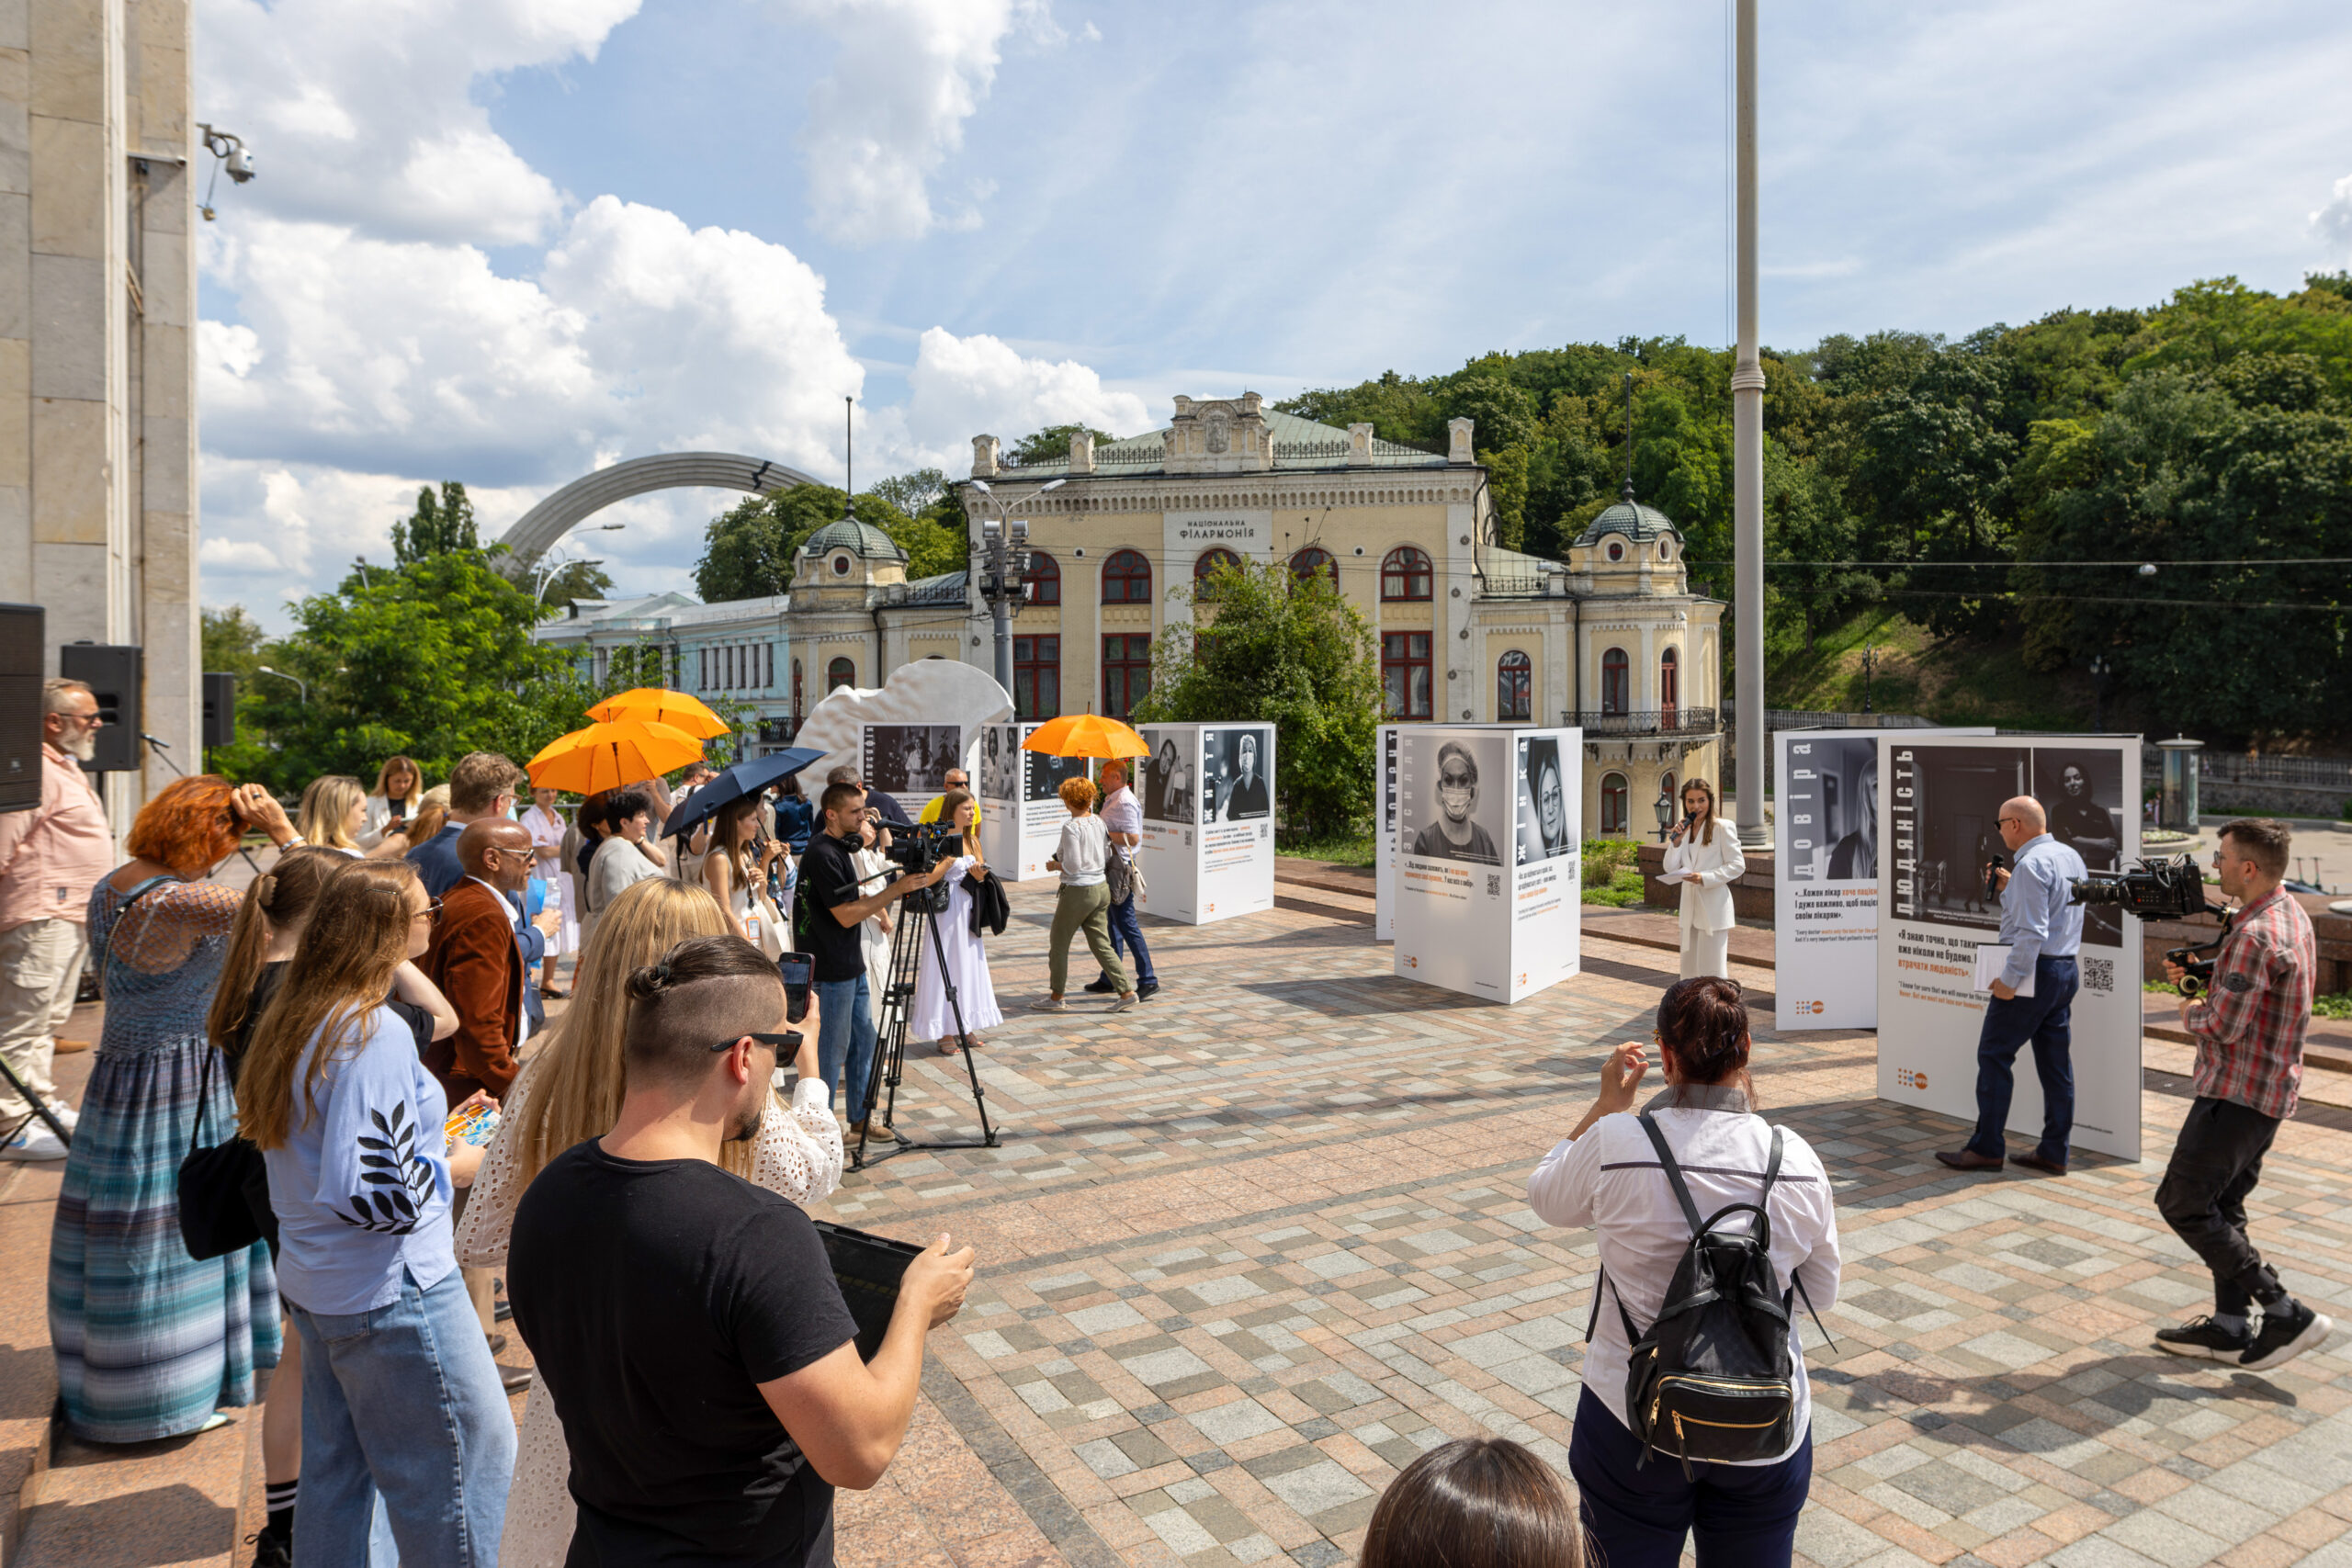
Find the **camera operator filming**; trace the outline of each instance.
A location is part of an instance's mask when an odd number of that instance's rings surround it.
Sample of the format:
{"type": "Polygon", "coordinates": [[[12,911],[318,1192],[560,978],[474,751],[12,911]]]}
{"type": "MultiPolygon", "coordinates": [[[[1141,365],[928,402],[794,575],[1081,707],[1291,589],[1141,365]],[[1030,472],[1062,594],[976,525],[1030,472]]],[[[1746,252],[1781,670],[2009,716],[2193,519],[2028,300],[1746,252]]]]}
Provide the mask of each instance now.
{"type": "Polygon", "coordinates": [[[1996,825],[2014,868],[1990,867],[1987,881],[2003,906],[1999,941],[2011,949],[2001,974],[1994,982],[1980,1036],[1976,1095],[1980,1112],[1973,1136],[1962,1149],[1937,1152],[1939,1161],[1961,1171],[1998,1170],[2008,1157],[2005,1130],[2013,1094],[2013,1065],[2018,1051],[2030,1041],[2044,1102],[2042,1136],[2034,1153],[2015,1156],[2018,1164],[2062,1177],[2067,1169],[2075,1099],[2071,1058],[2071,1003],[2079,987],[2077,962],[2084,925],[2084,911],[2073,896],[2075,884],[2087,875],[2081,854],[2048,833],[2043,807],[2030,795],[2004,802],[1996,825]]]}
{"type": "Polygon", "coordinates": [[[2214,1313],[2156,1334],[2157,1348],[2267,1371],[2324,1343],[2334,1326],[2330,1319],[2290,1296],[2247,1235],[2245,1205],[2280,1123],[2296,1111],[2314,987],[2315,941],[2309,917],[2279,884],[2289,861],[2290,829],[2276,819],[2240,819],[2222,829],[2214,860],[2222,894],[2240,905],[2226,923],[2205,996],[2196,997],[2179,954],[2167,954],[2166,976],[2184,987],[2180,1021],[2195,1041],[2195,1095],[2155,1200],[2161,1215],[2213,1273],[2214,1313]],[[2248,1323],[2255,1303],[2262,1306],[2258,1330],[2248,1323]]]}
{"type": "MultiPolygon", "coordinates": [[[[951,863],[942,862],[924,873],[900,875],[868,893],[852,859],[865,818],[866,792],[854,782],[830,784],[820,801],[820,824],[802,859],[794,904],[796,947],[811,954],[820,1014],[819,1066],[830,1090],[847,1089],[847,1098],[834,1102],[854,1110],[866,1104],[866,1083],[875,1065],[878,998],[871,998],[859,926],[863,920],[909,894],[933,886],[947,874],[951,863]]],[[[852,1138],[865,1132],[862,1122],[849,1128],[852,1138]]]]}

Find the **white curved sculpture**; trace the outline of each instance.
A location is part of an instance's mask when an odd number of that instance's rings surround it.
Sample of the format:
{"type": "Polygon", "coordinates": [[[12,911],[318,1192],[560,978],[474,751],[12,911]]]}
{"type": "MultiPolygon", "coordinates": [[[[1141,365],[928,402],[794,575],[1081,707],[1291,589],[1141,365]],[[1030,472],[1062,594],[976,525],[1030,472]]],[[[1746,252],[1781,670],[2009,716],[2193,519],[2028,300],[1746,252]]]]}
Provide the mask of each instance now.
{"type": "Polygon", "coordinates": [[[862,768],[862,726],[868,724],[955,724],[961,727],[960,746],[968,750],[980,726],[1009,721],[1014,709],[1011,696],[986,671],[947,659],[924,659],[903,664],[888,675],[882,689],[840,686],[814,705],[794,739],[796,747],[822,747],[827,754],[805,771],[803,786],[812,802],[821,795],[825,776],[837,765],[862,768]]]}
{"type": "Polygon", "coordinates": [[[526,567],[579,523],[600,509],[636,495],[670,488],[716,488],[763,494],[818,480],[806,474],[765,459],[718,452],[685,452],[655,455],[616,463],[560,487],[525,513],[502,536],[513,571],[526,567]]]}

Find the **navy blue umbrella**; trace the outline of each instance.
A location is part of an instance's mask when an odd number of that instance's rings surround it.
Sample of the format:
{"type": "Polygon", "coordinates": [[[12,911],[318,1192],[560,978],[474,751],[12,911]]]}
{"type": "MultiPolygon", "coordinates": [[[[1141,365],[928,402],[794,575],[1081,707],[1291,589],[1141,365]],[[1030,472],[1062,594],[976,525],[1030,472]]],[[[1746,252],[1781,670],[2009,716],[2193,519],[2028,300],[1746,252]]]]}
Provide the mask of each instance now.
{"type": "Polygon", "coordinates": [[[737,762],[711,776],[665,823],[662,836],[674,837],[689,833],[715,816],[723,806],[747,795],[754,795],[799,772],[829,753],[820,749],[794,747],[777,753],[737,762]]]}

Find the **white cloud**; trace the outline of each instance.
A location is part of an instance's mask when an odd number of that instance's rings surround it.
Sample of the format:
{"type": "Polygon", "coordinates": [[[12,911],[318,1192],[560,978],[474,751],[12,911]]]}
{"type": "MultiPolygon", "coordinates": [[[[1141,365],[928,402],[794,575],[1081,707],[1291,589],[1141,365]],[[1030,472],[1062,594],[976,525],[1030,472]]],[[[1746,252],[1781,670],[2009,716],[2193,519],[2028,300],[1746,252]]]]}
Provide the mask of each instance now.
{"type": "MultiPolygon", "coordinates": [[[[839,46],[831,72],[808,89],[809,118],[799,138],[815,222],[827,236],[851,244],[919,238],[934,230],[977,227],[979,214],[969,207],[943,214],[934,204],[928,182],[962,145],[964,127],[991,86],[1004,39],[1018,25],[1043,44],[1064,40],[1045,0],[790,0],[789,12],[825,31],[839,46]]],[[[978,200],[993,186],[974,187],[978,200]]]]}
{"type": "Polygon", "coordinates": [[[2311,215],[2312,225],[2324,239],[2338,246],[2352,247],[2352,175],[2347,175],[2335,181],[2331,202],[2311,215]]]}
{"type": "Polygon", "coordinates": [[[1096,371],[1071,359],[1054,361],[1023,355],[1000,339],[985,334],[959,337],[936,325],[921,334],[916,360],[908,376],[910,396],[903,411],[881,411],[902,419],[910,459],[937,466],[953,475],[968,470],[971,436],[994,433],[1009,443],[1047,424],[1081,422],[1121,436],[1152,428],[1151,410],[1141,396],[1106,388],[1096,371]]]}
{"type": "Polygon", "coordinates": [[[593,60],[610,30],[636,13],[640,0],[389,0],[356,11],[340,0],[198,0],[197,21],[202,111],[215,124],[242,135],[256,152],[263,177],[235,192],[236,207],[285,217],[353,223],[379,235],[509,244],[536,243],[563,214],[565,196],[492,129],[487,107],[475,96],[480,80],[506,72],[593,60]]]}

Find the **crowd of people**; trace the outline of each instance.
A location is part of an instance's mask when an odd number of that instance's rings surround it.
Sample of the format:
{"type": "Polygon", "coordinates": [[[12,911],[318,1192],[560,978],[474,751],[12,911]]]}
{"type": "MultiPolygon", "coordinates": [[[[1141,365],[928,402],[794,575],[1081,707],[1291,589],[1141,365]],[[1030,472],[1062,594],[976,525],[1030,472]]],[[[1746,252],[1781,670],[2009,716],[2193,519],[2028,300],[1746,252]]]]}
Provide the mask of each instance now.
{"type": "MultiPolygon", "coordinates": [[[[842,767],[811,802],[797,786],[695,806],[708,772],[589,795],[572,817],[503,756],[470,753],[435,787],[410,758],[312,783],[293,816],[266,789],[205,775],[173,782],[139,812],[118,857],[80,765],[100,720],[86,687],[48,683],[40,806],[0,817],[0,1125],[8,1158],[64,1160],[48,1269],[50,1322],[65,1424],[85,1441],[126,1445],[206,1430],[271,1380],[261,1425],[266,1516],[255,1563],[827,1562],[833,1487],[872,1485],[907,1437],[928,1331],[956,1315],[975,1262],[943,1234],[909,1266],[886,1332],[865,1347],[805,1208],[841,1182],[848,1138],[894,1136],[871,1094],[895,923],[912,894],[934,898],[905,1014],[909,1039],[976,1049],[1001,1021],[985,942],[1006,904],[980,843],[980,807],[959,771],[924,811],[941,852],[922,870],[889,863],[905,810],[842,767]],[[78,1114],[58,1100],[49,1067],[87,955],[105,995],[103,1030],[78,1114]],[[277,852],[240,896],[212,877],[254,835],[277,852]],[[183,1168],[200,1150],[231,1156],[237,1179],[192,1184],[183,1168]],[[536,1375],[500,1367],[509,1332],[529,1345],[536,1375]],[[570,1006],[549,1021],[561,955],[573,957],[570,1006]],[[507,1396],[528,1390],[519,1432],[507,1396]]],[[[1811,1401],[1799,1315],[1835,1306],[1841,1266],[1829,1170],[1806,1140],[1762,1116],[1751,1072],[1752,1028],[1707,897],[1738,872],[1708,790],[1694,783],[1672,864],[1685,871],[1685,976],[1665,992],[1651,1037],[1611,1053],[1592,1108],[1531,1174],[1528,1202],[1545,1224],[1595,1232],[1600,1266],[1565,1483],[1534,1453],[1499,1438],[1444,1443],[1404,1469],[1373,1513],[1362,1560],[1374,1568],[1623,1565],[1788,1562],[1811,1480],[1811,1401]]],[[[2282,888],[2287,829],[2252,819],[2224,829],[2214,867],[2241,912],[2222,943],[2212,989],[2181,1007],[2198,1047],[2197,1095],[2156,1202],[2214,1277],[2215,1311],[2156,1336],[2159,1348],[2266,1371],[2325,1341],[2331,1322],[2292,1295],[2248,1236],[2245,1201],[2299,1087],[2315,964],[2311,922],[2282,888]]],[[[2080,925],[2057,893],[2070,868],[2030,798],[2004,807],[2017,953],[1985,1021],[1979,1136],[1947,1165],[2067,1168],[2066,1006],[2080,925]],[[2008,1066],[2031,1043],[2052,1120],[2030,1156],[2005,1150],[2008,1066]]],[[[1066,782],[1045,1011],[1065,1010],[1070,946],[1083,933],[1115,1013],[1158,989],[1138,919],[1140,813],[1117,765],[1066,782]]]]}

